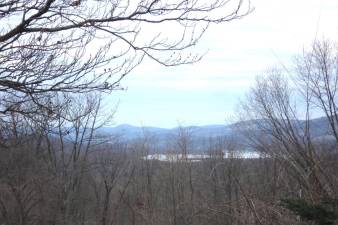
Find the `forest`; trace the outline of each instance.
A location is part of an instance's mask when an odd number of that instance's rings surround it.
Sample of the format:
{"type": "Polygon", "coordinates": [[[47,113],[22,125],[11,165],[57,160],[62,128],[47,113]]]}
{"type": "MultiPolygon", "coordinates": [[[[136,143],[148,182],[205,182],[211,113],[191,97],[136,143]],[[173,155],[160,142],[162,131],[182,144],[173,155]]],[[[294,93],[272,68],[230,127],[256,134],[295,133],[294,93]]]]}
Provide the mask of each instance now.
{"type": "Polygon", "coordinates": [[[246,96],[239,104],[237,121],[232,127],[232,136],[209,137],[204,144],[202,153],[209,156],[199,160],[191,160],[187,156],[195,151],[190,131],[183,127],[177,130],[177,134],[167,138],[165,146],[160,146],[154,137],[146,133],[140,138],[125,142],[118,136],[100,132],[113,121],[115,109],[107,109],[103,104],[104,96],[120,89],[120,81],[147,58],[165,66],[175,66],[194,63],[202,59],[201,55],[192,55],[188,52],[195,46],[211,24],[224,23],[247,16],[253,9],[248,1],[216,0],[206,1],[194,0],[165,1],[157,0],[140,0],[136,4],[122,0],[103,1],[29,0],[0,0],[0,225],[205,225],[338,225],[338,219],[338,61],[338,49],[336,43],[330,40],[317,40],[295,60],[294,70],[272,69],[259,76],[246,96]],[[165,152],[182,156],[177,160],[162,161],[144,157],[160,150],[165,152]],[[176,33],[174,38],[170,34],[150,32],[168,24],[175,26],[176,33]],[[262,157],[250,158],[235,157],[244,149],[259,153],[262,157]],[[227,14],[211,13],[224,8],[228,9],[227,14]]]}

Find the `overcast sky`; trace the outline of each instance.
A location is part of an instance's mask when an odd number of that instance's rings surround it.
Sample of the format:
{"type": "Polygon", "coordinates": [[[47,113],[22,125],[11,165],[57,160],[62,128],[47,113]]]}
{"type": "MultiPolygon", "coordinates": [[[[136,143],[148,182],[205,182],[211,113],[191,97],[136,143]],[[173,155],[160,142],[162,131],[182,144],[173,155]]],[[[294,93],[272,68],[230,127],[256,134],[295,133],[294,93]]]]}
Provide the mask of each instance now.
{"type": "Polygon", "coordinates": [[[209,53],[197,64],[170,68],[163,67],[147,60],[123,80],[122,85],[128,88],[127,91],[114,92],[107,100],[110,105],[119,104],[114,120],[115,124],[128,124],[140,126],[174,127],[179,124],[188,125],[224,124],[236,118],[236,106],[239,99],[243,97],[257,75],[276,65],[291,66],[293,57],[301,52],[316,38],[327,38],[338,41],[338,1],[325,0],[252,0],[252,4],[256,9],[250,14],[242,19],[219,25],[212,26],[200,42],[197,50],[209,53]]]}

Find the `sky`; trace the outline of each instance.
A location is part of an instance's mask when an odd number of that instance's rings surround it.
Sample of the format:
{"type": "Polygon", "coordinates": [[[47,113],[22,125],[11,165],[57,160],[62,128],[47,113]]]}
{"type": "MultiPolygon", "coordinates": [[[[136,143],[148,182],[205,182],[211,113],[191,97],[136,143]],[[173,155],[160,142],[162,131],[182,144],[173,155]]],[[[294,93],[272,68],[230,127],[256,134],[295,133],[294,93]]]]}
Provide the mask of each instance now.
{"type": "Polygon", "coordinates": [[[187,65],[175,67],[165,67],[146,59],[141,65],[125,77],[121,84],[128,90],[113,92],[105,101],[108,107],[114,107],[117,103],[117,110],[114,119],[114,125],[127,124],[138,126],[152,126],[170,128],[178,125],[189,126],[196,126],[216,124],[227,124],[236,120],[237,107],[239,100],[244,98],[245,94],[253,84],[256,76],[273,67],[286,67],[291,68],[294,57],[310,46],[314,40],[324,38],[338,41],[338,1],[325,0],[252,0],[251,3],[255,9],[252,13],[242,19],[211,26],[207,32],[202,38],[195,50],[207,53],[201,61],[192,65],[187,65]]]}

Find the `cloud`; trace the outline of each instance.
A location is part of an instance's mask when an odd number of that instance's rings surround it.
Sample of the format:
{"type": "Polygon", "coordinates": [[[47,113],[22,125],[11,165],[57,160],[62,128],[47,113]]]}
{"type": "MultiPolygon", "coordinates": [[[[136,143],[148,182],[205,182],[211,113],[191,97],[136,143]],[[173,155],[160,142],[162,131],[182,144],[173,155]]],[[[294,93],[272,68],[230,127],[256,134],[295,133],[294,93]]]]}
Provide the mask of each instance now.
{"type": "Polygon", "coordinates": [[[293,56],[299,54],[316,38],[326,37],[338,41],[338,2],[329,0],[254,0],[255,11],[242,19],[211,27],[194,51],[199,52],[209,51],[202,61],[192,65],[169,68],[158,65],[150,60],[146,61],[123,81],[123,85],[129,87],[128,91],[114,95],[121,98],[120,115],[119,119],[123,122],[136,124],[140,121],[144,121],[144,125],[171,126],[177,125],[177,120],[183,121],[187,124],[224,123],[225,115],[230,112],[234,113],[233,108],[237,101],[248,89],[254,80],[255,76],[274,66],[285,65],[291,67],[293,56]]]}

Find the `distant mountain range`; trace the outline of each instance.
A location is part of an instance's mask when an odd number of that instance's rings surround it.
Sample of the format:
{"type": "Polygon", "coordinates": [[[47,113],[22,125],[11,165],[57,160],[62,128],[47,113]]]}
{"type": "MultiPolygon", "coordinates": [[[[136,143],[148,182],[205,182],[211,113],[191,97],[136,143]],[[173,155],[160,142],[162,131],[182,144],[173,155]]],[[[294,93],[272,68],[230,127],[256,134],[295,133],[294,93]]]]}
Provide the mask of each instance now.
{"type": "Polygon", "coordinates": [[[101,128],[101,131],[108,134],[118,135],[124,138],[129,139],[139,138],[148,135],[162,136],[173,135],[178,135],[181,129],[188,133],[192,136],[203,137],[211,137],[228,135],[232,131],[231,126],[221,125],[194,126],[185,127],[179,128],[179,127],[168,129],[169,128],[147,127],[139,127],[126,124],[122,124],[124,125],[119,125],[115,127],[105,127],[101,128]]]}
{"type": "MultiPolygon", "coordinates": [[[[226,125],[216,125],[198,126],[178,127],[169,129],[154,127],[139,127],[125,124],[114,127],[105,127],[101,128],[102,134],[117,136],[122,140],[127,141],[136,140],[142,138],[149,137],[157,142],[158,145],[164,147],[169,142],[180,136],[182,133],[189,137],[190,142],[194,145],[194,149],[198,151],[203,149],[210,138],[225,137],[230,137],[241,141],[242,137],[232,128],[239,127],[251,127],[250,130],[254,132],[256,123],[265,123],[261,120],[256,120],[254,121],[247,121],[226,125]]],[[[313,138],[320,139],[332,139],[328,121],[326,117],[320,117],[322,118],[317,118],[310,121],[310,127],[313,138]]],[[[305,126],[305,121],[293,121],[299,125],[301,129],[305,126]]]]}
{"type": "MultiPolygon", "coordinates": [[[[258,123],[264,123],[264,120],[257,120],[253,121],[247,120],[249,121],[245,121],[227,125],[217,125],[195,126],[180,127],[172,128],[146,127],[141,127],[124,124],[113,127],[105,127],[101,128],[101,132],[109,134],[118,135],[127,139],[132,139],[141,137],[145,135],[175,135],[179,134],[180,130],[184,130],[192,136],[203,137],[209,137],[226,136],[233,133],[235,127],[245,127],[254,126],[258,123]]],[[[330,129],[328,121],[326,117],[320,117],[310,121],[311,134],[315,137],[326,135],[328,134],[330,129]]],[[[305,126],[305,121],[299,120],[300,121],[295,121],[301,128],[305,126]]]]}

